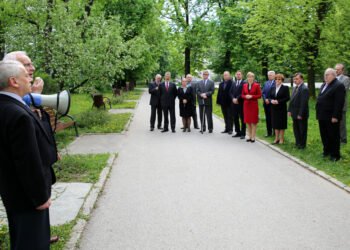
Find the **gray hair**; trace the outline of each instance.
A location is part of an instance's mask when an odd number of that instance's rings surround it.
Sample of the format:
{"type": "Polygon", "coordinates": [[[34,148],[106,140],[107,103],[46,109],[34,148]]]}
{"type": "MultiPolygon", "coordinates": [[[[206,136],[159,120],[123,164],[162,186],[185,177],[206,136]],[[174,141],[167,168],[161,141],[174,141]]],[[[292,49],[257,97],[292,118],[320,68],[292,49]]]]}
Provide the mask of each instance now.
{"type": "Polygon", "coordinates": [[[187,77],[191,77],[192,79],[192,75],[191,74],[187,74],[186,77],[187,79],[187,77]]]}
{"type": "Polygon", "coordinates": [[[270,74],[275,75],[275,71],[268,71],[268,76],[270,74]]]}
{"type": "Polygon", "coordinates": [[[207,73],[209,75],[210,74],[208,70],[204,70],[206,71],[203,71],[203,74],[207,73]]]}
{"type": "Polygon", "coordinates": [[[333,74],[336,78],[337,75],[336,70],[332,68],[327,68],[325,71],[325,73],[328,71],[332,72],[330,73],[333,74]]]}
{"type": "Polygon", "coordinates": [[[343,71],[345,67],[344,64],[339,63],[335,65],[335,67],[338,66],[340,66],[343,71]]]}
{"type": "Polygon", "coordinates": [[[223,74],[228,73],[230,75],[231,75],[229,71],[224,71],[223,74]]]}
{"type": "Polygon", "coordinates": [[[171,76],[171,73],[170,72],[166,72],[165,75],[167,75],[171,76]]]}
{"type": "Polygon", "coordinates": [[[27,53],[24,51],[14,51],[12,52],[11,52],[5,55],[3,59],[4,61],[11,60],[17,61],[18,56],[27,56],[27,53]]]}
{"type": "Polygon", "coordinates": [[[157,74],[155,78],[159,78],[158,77],[162,78],[163,77],[159,74],[157,74]]]}
{"type": "Polygon", "coordinates": [[[4,60],[0,62],[0,91],[4,90],[5,89],[9,86],[9,78],[12,77],[17,77],[21,74],[22,70],[20,69],[24,69],[25,70],[24,66],[19,62],[14,60],[8,60],[4,61],[4,60]]]}

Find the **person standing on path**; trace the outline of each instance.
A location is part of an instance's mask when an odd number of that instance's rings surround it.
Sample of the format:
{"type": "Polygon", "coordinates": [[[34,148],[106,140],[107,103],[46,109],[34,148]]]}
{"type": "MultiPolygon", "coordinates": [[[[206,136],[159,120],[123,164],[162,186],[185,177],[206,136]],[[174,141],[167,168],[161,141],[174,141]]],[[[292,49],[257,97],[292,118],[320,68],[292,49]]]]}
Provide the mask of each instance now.
{"type": "Polygon", "coordinates": [[[275,77],[276,86],[273,86],[270,91],[269,101],[271,104],[271,111],[272,127],[275,133],[275,139],[272,144],[280,143],[278,144],[284,144],[284,137],[285,129],[287,129],[287,103],[290,98],[289,87],[283,85],[284,78],[283,74],[277,74],[275,77]]]}
{"type": "Polygon", "coordinates": [[[342,64],[337,64],[335,67],[335,69],[337,73],[337,78],[344,86],[346,91],[345,95],[345,99],[343,108],[342,113],[342,118],[340,121],[340,140],[341,144],[346,144],[347,142],[347,137],[346,122],[347,102],[347,94],[349,90],[350,82],[349,77],[344,75],[344,65],[342,64]]]}
{"type": "Polygon", "coordinates": [[[242,92],[243,86],[245,82],[242,78],[243,78],[243,74],[241,71],[237,71],[236,74],[236,80],[232,85],[230,91],[231,104],[232,108],[236,134],[231,137],[240,137],[240,139],[244,139],[246,135],[246,126],[244,122],[244,118],[243,105],[244,101],[242,98],[242,92]],[[241,119],[241,125],[240,123],[239,119],[240,121],[241,119]]]}
{"type": "Polygon", "coordinates": [[[269,71],[268,74],[268,81],[264,83],[264,86],[262,90],[263,105],[265,114],[266,125],[267,133],[264,137],[268,137],[272,135],[272,128],[271,109],[271,104],[269,100],[270,95],[270,91],[272,87],[276,85],[275,82],[275,72],[273,71],[269,71]]]}
{"type": "Polygon", "coordinates": [[[170,78],[171,76],[170,72],[166,72],[164,76],[164,81],[160,86],[160,93],[161,105],[163,110],[164,120],[164,127],[162,131],[161,130],[162,133],[170,131],[169,130],[169,112],[170,114],[170,119],[172,132],[175,133],[176,122],[175,111],[175,101],[177,94],[177,89],[176,85],[172,82],[170,82],[170,78]]]}
{"type": "Polygon", "coordinates": [[[201,128],[201,132],[205,132],[206,130],[206,125],[205,116],[207,117],[208,129],[209,133],[213,132],[212,106],[212,95],[214,94],[215,90],[214,82],[212,80],[208,79],[209,75],[209,70],[208,72],[207,70],[203,72],[203,80],[199,81],[197,84],[197,91],[200,114],[201,128]]]}
{"type": "Polygon", "coordinates": [[[293,120],[293,130],[296,142],[295,144],[298,149],[303,149],[306,147],[307,135],[308,124],[309,112],[309,91],[308,87],[304,84],[303,80],[304,80],[302,73],[295,73],[293,81],[294,79],[295,86],[292,93],[288,110],[288,116],[291,116],[293,120]]]}
{"type": "Polygon", "coordinates": [[[340,158],[340,132],[339,125],[342,118],[342,112],[345,99],[345,89],[344,85],[337,80],[336,75],[336,70],[329,68],[324,72],[325,83],[321,86],[319,94],[317,99],[316,106],[316,119],[318,120],[319,124],[320,133],[323,145],[323,152],[322,156],[326,157],[330,155],[330,161],[338,161],[340,158]]]}
{"type": "Polygon", "coordinates": [[[177,95],[179,99],[179,103],[180,115],[182,117],[183,125],[183,132],[190,132],[191,119],[193,107],[192,101],[193,103],[193,90],[192,88],[187,86],[187,78],[182,78],[182,86],[178,88],[178,93],[177,95]]]}
{"type": "Polygon", "coordinates": [[[161,129],[162,117],[162,110],[160,98],[160,90],[161,78],[162,78],[160,74],[157,74],[154,82],[149,84],[149,93],[151,94],[150,101],[151,109],[150,126],[150,130],[153,131],[154,129],[155,122],[156,118],[156,113],[158,122],[157,127],[159,129],[161,129]]]}
{"type": "Polygon", "coordinates": [[[56,179],[54,172],[52,168],[52,164],[57,161],[57,153],[55,145],[46,131],[37,115],[32,112],[22,100],[23,96],[30,93],[30,77],[23,65],[18,61],[0,61],[0,155],[2,162],[0,169],[0,192],[2,200],[6,209],[9,225],[11,249],[50,249],[50,232],[49,211],[51,191],[51,186],[55,183],[56,179]]]}
{"type": "Polygon", "coordinates": [[[253,72],[248,72],[247,75],[247,83],[244,84],[242,91],[242,99],[244,99],[244,122],[247,124],[248,128],[249,139],[245,141],[254,143],[255,141],[255,137],[257,126],[257,124],[259,120],[259,110],[258,101],[261,97],[261,92],[260,85],[254,81],[255,76],[253,72]]]}
{"type": "Polygon", "coordinates": [[[224,117],[225,125],[225,130],[221,132],[223,133],[227,133],[231,135],[233,131],[233,117],[232,104],[231,106],[232,100],[230,96],[230,90],[232,86],[232,82],[230,74],[230,72],[226,71],[225,71],[223,75],[224,79],[223,82],[220,83],[217,98],[217,105],[221,107],[222,113],[224,117]]]}
{"type": "Polygon", "coordinates": [[[187,77],[187,86],[192,88],[193,96],[193,105],[192,114],[193,124],[195,129],[199,129],[197,116],[196,105],[196,95],[197,97],[196,91],[197,83],[198,82],[192,81],[193,78],[191,74],[187,74],[186,79],[187,77]]]}

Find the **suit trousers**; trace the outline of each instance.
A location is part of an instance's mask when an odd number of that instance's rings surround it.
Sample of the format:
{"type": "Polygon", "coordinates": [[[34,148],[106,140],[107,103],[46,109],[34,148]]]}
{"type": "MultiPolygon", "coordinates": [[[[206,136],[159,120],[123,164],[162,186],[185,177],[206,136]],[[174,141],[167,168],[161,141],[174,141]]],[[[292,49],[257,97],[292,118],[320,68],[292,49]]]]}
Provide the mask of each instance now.
{"type": "Polygon", "coordinates": [[[333,157],[337,157],[336,158],[340,157],[340,139],[339,122],[335,123],[332,123],[331,120],[319,120],[319,125],[320,133],[323,145],[323,153],[326,155],[330,154],[332,158],[333,157]]]}
{"type": "Polygon", "coordinates": [[[225,131],[230,132],[234,131],[233,130],[233,113],[231,105],[221,105],[222,115],[223,113],[225,124],[225,131]]]}
{"type": "Polygon", "coordinates": [[[150,126],[152,128],[154,128],[156,117],[157,114],[157,121],[158,119],[157,127],[159,128],[161,127],[162,119],[162,109],[160,104],[158,105],[151,105],[151,109],[150,126]]]}
{"type": "Polygon", "coordinates": [[[340,141],[343,143],[347,143],[347,138],[346,121],[346,111],[343,111],[342,114],[342,119],[340,121],[340,141]]]}
{"type": "Polygon", "coordinates": [[[232,104],[233,115],[235,127],[235,131],[237,134],[245,136],[246,134],[246,125],[244,122],[243,104],[232,104]]]}
{"type": "Polygon", "coordinates": [[[19,250],[23,249],[28,250],[50,250],[50,228],[49,213],[49,209],[44,210],[34,210],[30,211],[20,212],[7,211],[7,214],[9,225],[10,240],[11,250],[19,250]]]}
{"type": "Polygon", "coordinates": [[[308,120],[309,119],[305,118],[301,120],[297,119],[293,119],[293,130],[296,142],[296,145],[299,146],[305,147],[306,145],[307,138],[308,120]]]}
{"type": "Polygon", "coordinates": [[[195,105],[194,104],[192,111],[192,116],[194,128],[198,128],[198,124],[197,113],[196,109],[197,110],[195,105]]]}
{"type": "Polygon", "coordinates": [[[263,107],[264,107],[266,123],[267,133],[269,135],[273,134],[272,133],[272,126],[271,109],[271,104],[268,104],[268,105],[264,103],[263,107]]]}
{"type": "Polygon", "coordinates": [[[206,123],[205,118],[207,118],[208,128],[209,131],[212,131],[213,129],[212,109],[212,105],[199,105],[200,116],[201,126],[201,130],[204,131],[206,130],[206,123]],[[204,109],[205,111],[205,116],[204,113],[204,109]],[[202,126],[203,124],[203,128],[202,126]]]}
{"type": "Polygon", "coordinates": [[[171,129],[174,130],[176,125],[175,108],[175,106],[171,106],[173,107],[163,107],[164,123],[164,129],[167,130],[169,126],[169,115],[170,113],[170,117],[171,129]]]}

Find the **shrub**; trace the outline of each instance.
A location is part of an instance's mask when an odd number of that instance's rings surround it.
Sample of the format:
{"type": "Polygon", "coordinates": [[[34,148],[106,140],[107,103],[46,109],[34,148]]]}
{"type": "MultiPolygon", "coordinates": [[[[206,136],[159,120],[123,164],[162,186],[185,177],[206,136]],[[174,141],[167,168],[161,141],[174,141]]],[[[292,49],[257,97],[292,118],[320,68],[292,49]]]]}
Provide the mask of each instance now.
{"type": "Polygon", "coordinates": [[[105,124],[109,122],[111,118],[105,110],[99,110],[93,109],[95,110],[90,110],[79,113],[76,118],[78,126],[81,128],[91,128],[95,126],[100,126],[105,124]]]}

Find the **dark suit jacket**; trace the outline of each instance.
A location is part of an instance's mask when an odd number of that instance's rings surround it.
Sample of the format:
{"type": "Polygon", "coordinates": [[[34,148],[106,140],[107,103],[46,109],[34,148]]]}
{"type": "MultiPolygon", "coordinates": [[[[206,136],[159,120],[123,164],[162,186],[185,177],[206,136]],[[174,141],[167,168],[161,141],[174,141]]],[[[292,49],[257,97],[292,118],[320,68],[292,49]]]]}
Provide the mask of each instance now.
{"type": "MultiPolygon", "coordinates": [[[[149,84],[149,92],[151,95],[150,101],[150,105],[154,106],[158,106],[160,103],[160,89],[158,86],[158,90],[156,90],[157,84],[156,82],[153,82],[149,84]]],[[[160,82],[159,85],[161,84],[160,82]]]]}
{"type": "Polygon", "coordinates": [[[288,110],[288,112],[291,112],[291,117],[296,120],[298,116],[300,116],[304,119],[305,118],[307,119],[309,116],[309,108],[308,104],[309,100],[309,90],[307,86],[303,83],[299,85],[299,86],[294,94],[292,93],[288,110]]]}
{"type": "Polygon", "coordinates": [[[196,90],[197,86],[197,82],[193,81],[191,82],[190,83],[190,87],[192,88],[193,96],[193,106],[196,106],[196,97],[197,95],[196,90]]]}
{"type": "Polygon", "coordinates": [[[231,101],[235,98],[237,98],[240,105],[243,105],[244,100],[242,98],[242,91],[244,83],[247,83],[242,79],[239,85],[237,85],[237,81],[233,82],[233,83],[230,90],[229,94],[230,94],[231,103],[234,103],[231,101]]]}
{"type": "Polygon", "coordinates": [[[209,79],[207,79],[207,81],[206,85],[204,85],[204,81],[202,80],[197,83],[197,89],[196,87],[198,101],[199,105],[203,105],[210,106],[212,105],[212,95],[214,94],[215,90],[215,86],[213,81],[209,79]],[[208,96],[206,97],[208,98],[204,99],[200,96],[203,92],[204,93],[208,96]]]}
{"type": "Polygon", "coordinates": [[[232,102],[232,100],[230,97],[230,90],[232,86],[232,81],[231,79],[226,82],[226,88],[224,88],[225,81],[224,83],[224,81],[219,84],[219,88],[217,98],[217,104],[221,105],[222,106],[230,106],[232,102]]]}
{"type": "Polygon", "coordinates": [[[336,118],[340,120],[342,115],[342,111],[345,99],[345,86],[336,79],[334,79],[324,91],[325,92],[321,93],[326,84],[325,82],[320,89],[316,104],[316,116],[317,120],[331,120],[332,118],[336,118]]]}
{"type": "Polygon", "coordinates": [[[57,159],[57,153],[56,148],[50,134],[49,135],[37,115],[30,111],[25,105],[11,97],[0,94],[0,157],[1,161],[0,168],[0,192],[2,200],[8,211],[30,211],[43,204],[51,197],[51,186],[56,180],[55,175],[51,166],[57,159]]]}
{"type": "Polygon", "coordinates": [[[271,102],[271,100],[277,100],[278,102],[278,104],[271,104],[274,110],[278,112],[278,111],[283,112],[287,112],[287,103],[290,99],[289,87],[287,86],[281,85],[281,86],[276,96],[276,91],[276,86],[271,87],[270,92],[269,98],[270,104],[271,102]]]}
{"type": "Polygon", "coordinates": [[[168,92],[166,89],[165,82],[162,82],[161,86],[160,84],[160,95],[162,108],[176,107],[175,106],[175,101],[177,94],[177,88],[175,84],[171,82],[169,82],[169,87],[168,92]]]}

